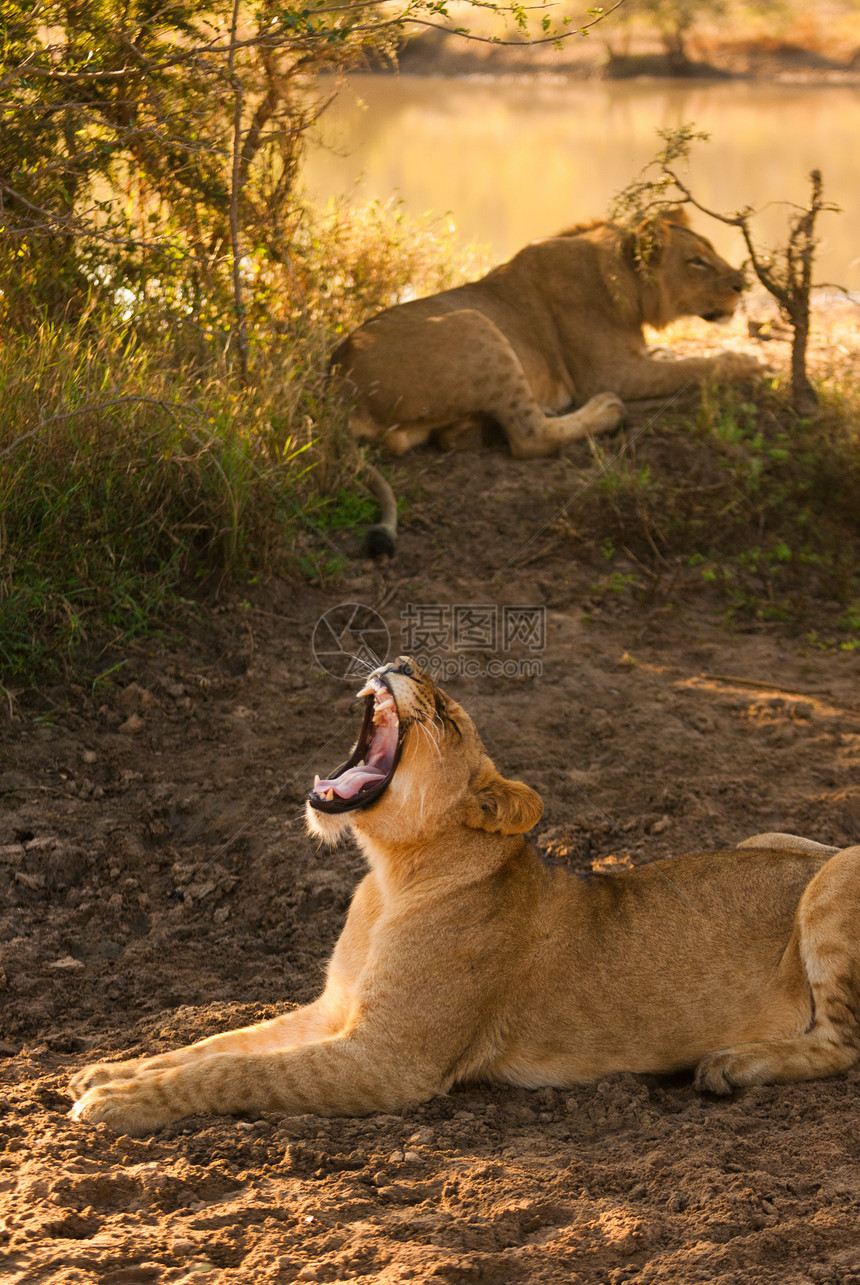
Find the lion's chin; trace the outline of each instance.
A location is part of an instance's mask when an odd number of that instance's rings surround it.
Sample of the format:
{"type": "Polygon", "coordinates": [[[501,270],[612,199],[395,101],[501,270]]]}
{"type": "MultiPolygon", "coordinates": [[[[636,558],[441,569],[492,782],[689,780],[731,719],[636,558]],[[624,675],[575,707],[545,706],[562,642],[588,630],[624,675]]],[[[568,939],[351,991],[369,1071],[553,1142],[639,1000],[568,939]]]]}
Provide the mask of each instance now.
{"type": "Polygon", "coordinates": [[[350,830],[351,820],[349,813],[331,813],[318,811],[308,800],[305,806],[306,823],[308,832],[332,847],[336,844],[345,831],[350,830]]]}

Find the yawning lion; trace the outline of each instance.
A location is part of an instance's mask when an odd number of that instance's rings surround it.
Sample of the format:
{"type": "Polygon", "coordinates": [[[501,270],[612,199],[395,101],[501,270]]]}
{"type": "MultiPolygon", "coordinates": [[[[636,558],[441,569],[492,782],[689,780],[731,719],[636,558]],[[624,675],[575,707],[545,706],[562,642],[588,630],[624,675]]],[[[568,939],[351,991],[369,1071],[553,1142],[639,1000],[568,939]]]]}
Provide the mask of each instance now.
{"type": "Polygon", "coordinates": [[[74,1117],[140,1135],[194,1111],[353,1114],[395,1111],[469,1081],[564,1087],[615,1072],[671,1072],[694,1067],[697,1088],[723,1094],[739,1086],[833,1075],[856,1064],[860,1037],[860,845],[840,850],[788,835],[763,834],[732,851],[678,857],[586,880],[542,860],[523,836],[541,817],[541,799],[528,785],[503,778],[489,759],[468,713],[404,657],[373,672],[363,692],[365,711],[358,741],[346,762],[314,786],[307,803],[308,827],[328,843],[351,831],[370,866],[356,892],[318,1000],[268,1022],[210,1038],[161,1056],[86,1068],[73,1079],[74,1117]]]}

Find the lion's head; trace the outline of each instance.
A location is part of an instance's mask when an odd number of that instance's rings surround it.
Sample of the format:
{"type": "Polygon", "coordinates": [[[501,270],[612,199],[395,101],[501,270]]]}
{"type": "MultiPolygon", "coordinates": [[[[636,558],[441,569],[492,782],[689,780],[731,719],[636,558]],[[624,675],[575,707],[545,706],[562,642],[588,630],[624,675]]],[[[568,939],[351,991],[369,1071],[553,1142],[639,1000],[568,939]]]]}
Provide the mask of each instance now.
{"type": "Polygon", "coordinates": [[[325,779],[316,778],[305,807],[310,832],[333,844],[345,829],[352,829],[360,840],[366,838],[390,844],[426,841],[465,827],[503,834],[524,833],[536,823],[543,809],[539,796],[524,783],[504,779],[491,762],[469,715],[406,656],[375,670],[358,696],[364,699],[364,714],[359,736],[348,759],[325,779]]]}
{"type": "Polygon", "coordinates": [[[733,314],[745,285],[743,273],[722,259],[708,240],[690,228],[684,211],[681,207],[665,212],[660,218],[644,223],[630,239],[628,252],[633,256],[642,282],[646,301],[645,318],[651,325],[660,328],[683,316],[698,316],[709,322],[726,320],[733,314]]]}

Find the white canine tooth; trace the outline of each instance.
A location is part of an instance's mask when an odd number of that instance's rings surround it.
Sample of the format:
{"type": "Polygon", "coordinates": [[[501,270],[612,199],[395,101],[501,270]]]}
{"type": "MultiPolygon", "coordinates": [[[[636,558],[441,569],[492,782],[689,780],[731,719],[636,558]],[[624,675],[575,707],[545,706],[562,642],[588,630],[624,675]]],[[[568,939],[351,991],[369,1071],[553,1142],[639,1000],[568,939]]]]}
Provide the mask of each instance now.
{"type": "Polygon", "coordinates": [[[332,801],[334,798],[334,791],[332,787],[326,791],[324,796],[327,801],[332,801]]]}
{"type": "Polygon", "coordinates": [[[313,786],[313,790],[316,791],[320,781],[320,778],[318,774],[315,773],[313,786]]]}

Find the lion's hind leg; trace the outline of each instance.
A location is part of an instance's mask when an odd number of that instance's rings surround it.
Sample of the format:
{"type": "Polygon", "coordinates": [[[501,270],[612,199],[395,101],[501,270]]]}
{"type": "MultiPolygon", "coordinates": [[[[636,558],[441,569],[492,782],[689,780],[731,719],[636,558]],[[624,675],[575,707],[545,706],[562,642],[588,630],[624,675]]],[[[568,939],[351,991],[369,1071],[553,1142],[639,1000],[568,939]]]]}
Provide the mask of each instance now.
{"type": "Polygon", "coordinates": [[[523,387],[511,387],[515,394],[506,403],[502,398],[488,409],[504,428],[514,458],[535,458],[554,454],[566,443],[610,431],[616,427],[624,416],[624,403],[613,393],[597,394],[578,410],[561,415],[547,415],[537,404],[523,380],[523,387]]]}
{"type": "Polygon", "coordinates": [[[445,437],[454,426],[485,416],[501,425],[515,457],[526,459],[553,455],[567,442],[613,429],[624,415],[623,402],[612,392],[599,393],[578,410],[563,414],[552,414],[554,399],[565,394],[560,379],[540,355],[532,354],[529,374],[517,350],[500,327],[479,309],[466,307],[447,312],[442,305],[437,313],[394,311],[367,323],[337,351],[337,363],[345,394],[355,399],[350,418],[351,433],[358,438],[383,439],[387,450],[399,455],[441,431],[445,437]],[[532,385],[534,378],[543,387],[541,392],[532,385]]]}
{"type": "Polygon", "coordinates": [[[826,863],[810,882],[799,901],[793,937],[787,950],[798,952],[802,982],[808,986],[812,1000],[812,1020],[806,1031],[791,1038],[753,1041],[705,1055],[696,1070],[695,1087],[723,1095],[735,1088],[759,1083],[796,1081],[838,1074],[851,1068],[860,1058],[860,844],[840,851],[826,863]]]}

